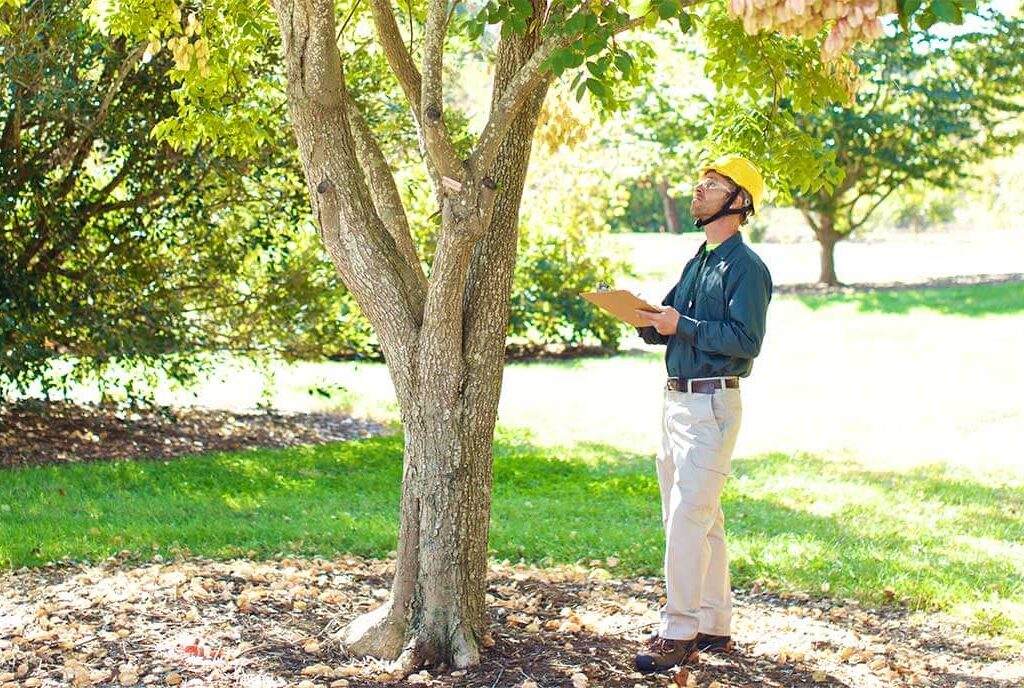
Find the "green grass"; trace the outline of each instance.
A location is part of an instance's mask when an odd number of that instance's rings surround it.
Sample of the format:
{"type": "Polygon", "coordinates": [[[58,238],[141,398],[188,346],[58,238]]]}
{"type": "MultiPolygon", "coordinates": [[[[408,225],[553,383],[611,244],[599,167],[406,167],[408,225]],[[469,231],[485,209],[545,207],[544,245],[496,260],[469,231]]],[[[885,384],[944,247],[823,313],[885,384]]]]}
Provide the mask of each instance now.
{"type": "MultiPolygon", "coordinates": [[[[888,589],[917,608],[955,610],[981,629],[1024,640],[1024,488],[1017,482],[936,465],[900,472],[878,472],[813,456],[772,453],[734,461],[735,473],[724,495],[734,580],[740,586],[764,578],[785,589],[819,593],[827,583],[830,595],[885,602],[888,589]]],[[[402,444],[399,436],[311,448],[214,454],[167,462],[118,462],[8,470],[0,487],[0,566],[17,567],[63,558],[96,560],[125,549],[142,558],[185,550],[210,557],[322,555],[350,552],[373,557],[383,556],[395,546],[402,444]]],[[[491,549],[495,558],[550,564],[617,556],[619,575],[660,573],[662,552],[659,505],[653,458],[594,443],[552,449],[532,445],[524,433],[501,432],[496,447],[491,549]]]]}
{"type": "Polygon", "coordinates": [[[801,303],[815,311],[825,307],[843,303],[854,304],[861,313],[907,314],[914,310],[930,310],[943,314],[976,317],[991,315],[1010,315],[1024,312],[1024,282],[1018,281],[994,284],[918,289],[871,290],[846,294],[812,295],[798,297],[801,303]]]}

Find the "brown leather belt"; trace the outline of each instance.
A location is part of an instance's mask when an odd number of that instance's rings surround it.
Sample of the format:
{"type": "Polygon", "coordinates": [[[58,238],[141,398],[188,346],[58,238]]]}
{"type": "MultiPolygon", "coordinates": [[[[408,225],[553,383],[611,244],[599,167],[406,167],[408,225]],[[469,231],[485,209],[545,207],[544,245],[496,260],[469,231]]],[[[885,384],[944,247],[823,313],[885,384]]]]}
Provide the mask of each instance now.
{"type": "Polygon", "coordinates": [[[668,378],[666,385],[666,389],[670,391],[713,394],[715,390],[722,389],[724,379],[724,384],[725,388],[739,389],[739,379],[736,377],[726,377],[724,378],[717,378],[688,380],[684,378],[668,378]]]}

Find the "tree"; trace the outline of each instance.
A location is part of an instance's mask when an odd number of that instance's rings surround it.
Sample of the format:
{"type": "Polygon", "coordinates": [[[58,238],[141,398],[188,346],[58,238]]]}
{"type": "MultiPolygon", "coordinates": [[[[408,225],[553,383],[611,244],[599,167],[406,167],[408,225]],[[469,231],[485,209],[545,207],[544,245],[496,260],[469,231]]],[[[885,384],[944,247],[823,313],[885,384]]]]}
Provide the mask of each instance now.
{"type": "Polygon", "coordinates": [[[796,117],[798,124],[829,148],[845,176],[837,186],[806,193],[793,189],[794,202],[802,212],[821,247],[820,283],[838,285],[834,255],[835,245],[865,225],[877,208],[893,194],[914,193],[915,188],[963,189],[974,164],[1009,151],[1022,139],[1023,128],[1012,124],[1024,109],[1019,97],[1024,75],[1024,22],[990,12],[984,15],[988,28],[943,41],[919,36],[896,35],[882,39],[855,54],[865,82],[852,107],[830,107],[818,113],[806,112],[796,117]]]}
{"type": "MultiPolygon", "coordinates": [[[[151,56],[146,45],[100,35],[83,19],[86,1],[67,3],[32,3],[12,13],[5,7],[0,16],[11,23],[9,32],[0,38],[0,112],[4,113],[0,149],[0,389],[40,383],[46,391],[106,370],[144,364],[179,381],[192,376],[209,352],[279,350],[294,356],[310,354],[311,330],[322,336],[338,337],[338,297],[316,298],[331,291],[333,275],[321,258],[319,247],[300,232],[304,194],[297,158],[269,108],[253,131],[277,144],[231,152],[207,143],[176,147],[150,136],[156,124],[172,120],[179,108],[165,73],[173,65],[167,54],[151,56]],[[52,366],[56,358],[67,358],[74,366],[52,366]]],[[[118,384],[101,374],[101,390],[143,399],[147,392],[130,377],[118,384]]]]}
{"type": "MultiPolygon", "coordinates": [[[[575,75],[573,87],[611,108],[618,104],[617,86],[637,68],[627,42],[615,38],[635,27],[674,17],[684,31],[694,24],[690,0],[665,0],[632,14],[613,2],[569,3],[534,0],[490,1],[474,16],[460,4],[434,0],[409,6],[409,21],[423,19],[419,45],[401,33],[389,0],[368,0],[375,35],[411,111],[441,224],[429,273],[416,254],[409,223],[388,162],[347,81],[348,21],[358,31],[358,2],[347,6],[347,18],[339,27],[334,0],[274,0],[286,69],[288,107],[320,236],[340,275],[378,334],[400,404],[405,444],[398,555],[388,603],[352,622],[343,635],[349,652],[396,658],[405,669],[424,663],[464,666],[478,661],[483,627],[493,434],[502,374],[504,342],[517,240],[518,211],[537,119],[550,83],[567,71],[575,75]],[[489,117],[477,136],[464,137],[452,124],[461,120],[445,103],[444,51],[449,40],[491,39],[488,24],[500,24],[489,117]]],[[[169,38],[186,94],[203,101],[252,60],[237,46],[259,32],[260,11],[248,5],[207,3],[202,20],[189,18],[189,25],[203,27],[204,39],[181,38],[181,20],[172,9],[162,13],[154,40],[169,38]]],[[[822,63],[817,43],[811,56],[801,41],[746,37],[730,56],[741,48],[771,67],[790,59],[793,97],[808,103],[820,97],[813,85],[835,90],[835,68],[822,63]]],[[[115,5],[106,20],[109,30],[146,38],[152,25],[115,5]]],[[[790,147],[790,159],[801,159],[809,186],[824,165],[790,147]]],[[[731,145],[767,146],[758,129],[756,142],[731,139],[731,145]]],[[[720,21],[709,11],[704,22],[720,21]]],[[[181,116],[195,117],[196,107],[181,116]]]]}

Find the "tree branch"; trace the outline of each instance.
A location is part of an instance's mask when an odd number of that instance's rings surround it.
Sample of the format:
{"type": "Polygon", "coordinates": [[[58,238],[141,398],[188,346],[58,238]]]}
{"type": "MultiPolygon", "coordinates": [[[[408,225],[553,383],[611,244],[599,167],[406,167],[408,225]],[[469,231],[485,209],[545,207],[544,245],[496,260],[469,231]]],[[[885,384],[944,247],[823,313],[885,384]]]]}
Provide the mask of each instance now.
{"type": "Polygon", "coordinates": [[[415,248],[407,216],[390,167],[382,151],[353,98],[346,88],[345,95],[352,135],[360,165],[366,172],[374,205],[385,226],[394,239],[399,251],[413,269],[422,289],[427,290],[427,280],[415,248]]]}
{"type": "Polygon", "coordinates": [[[864,224],[870,216],[899,186],[899,184],[907,180],[907,177],[904,177],[890,187],[862,216],[859,221],[854,222],[853,217],[855,207],[851,206],[847,214],[848,229],[846,233],[850,233],[864,224]]]}
{"type": "Polygon", "coordinates": [[[334,0],[274,0],[286,61],[289,108],[311,198],[311,204],[325,246],[343,280],[380,337],[384,355],[400,374],[393,379],[400,393],[410,390],[412,365],[410,358],[422,318],[425,294],[419,278],[378,215],[359,162],[349,117],[343,66],[335,38],[334,0]]]}
{"type": "MultiPolygon", "coordinates": [[[[543,81],[552,79],[554,75],[551,71],[542,70],[541,65],[557,50],[566,48],[579,38],[582,34],[551,36],[542,42],[527,61],[518,71],[504,90],[498,102],[493,106],[489,117],[470,159],[470,168],[481,174],[485,173],[493,163],[499,148],[512,122],[531,92],[543,81]]],[[[613,35],[629,30],[644,22],[646,16],[641,16],[629,20],[614,30],[613,35]]],[[[688,1],[684,0],[683,6],[695,4],[700,0],[688,1]]],[[[581,10],[577,13],[582,13],[589,10],[581,10]]]]}
{"type": "Polygon", "coordinates": [[[450,135],[443,121],[444,104],[443,99],[443,56],[444,44],[447,31],[447,0],[428,0],[427,18],[424,39],[423,73],[421,86],[420,121],[427,153],[442,176],[458,180],[462,178],[462,165],[456,154],[450,135]]]}
{"type": "Polygon", "coordinates": [[[52,153],[48,162],[50,167],[58,168],[66,166],[73,158],[78,157],[81,150],[90,146],[95,132],[105,119],[112,103],[129,73],[141,60],[146,48],[146,44],[141,44],[125,56],[97,111],[92,116],[77,139],[66,141],[52,153]]]}
{"type": "Polygon", "coordinates": [[[420,107],[422,82],[421,77],[402,38],[390,4],[390,0],[371,0],[372,15],[378,37],[388,63],[396,77],[403,92],[409,102],[415,118],[419,122],[421,111],[420,107]]]}
{"type": "Polygon", "coordinates": [[[814,219],[812,211],[809,208],[801,206],[800,209],[802,214],[816,235],[820,234],[820,224],[814,219]]]}
{"type": "Polygon", "coordinates": [[[371,0],[372,13],[377,36],[389,65],[395,75],[408,102],[418,129],[418,135],[421,153],[424,157],[435,191],[440,195],[442,174],[428,152],[425,136],[425,128],[422,121],[421,102],[422,78],[413,61],[409,50],[403,40],[390,4],[390,0],[371,0]]]}

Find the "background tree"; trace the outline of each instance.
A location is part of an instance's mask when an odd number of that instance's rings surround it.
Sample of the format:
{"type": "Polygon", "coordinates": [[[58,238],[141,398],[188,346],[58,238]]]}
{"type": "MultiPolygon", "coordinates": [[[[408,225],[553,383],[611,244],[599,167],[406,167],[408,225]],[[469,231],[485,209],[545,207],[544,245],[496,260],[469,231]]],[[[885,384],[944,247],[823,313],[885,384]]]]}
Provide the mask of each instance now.
{"type": "Polygon", "coordinates": [[[1007,152],[1021,140],[1021,128],[1012,124],[1023,110],[1019,84],[1024,82],[1024,22],[988,11],[985,29],[943,40],[902,34],[886,37],[855,53],[864,82],[853,107],[829,107],[819,113],[806,111],[796,117],[797,124],[826,146],[843,172],[843,179],[835,188],[806,192],[791,187],[794,202],[806,219],[821,247],[820,283],[838,285],[834,255],[835,245],[865,225],[883,202],[894,194],[915,193],[917,188],[965,189],[976,163],[1007,152]]]}
{"type": "MultiPolygon", "coordinates": [[[[278,351],[295,357],[321,352],[310,333],[337,338],[345,305],[337,296],[321,299],[336,278],[321,260],[319,247],[302,229],[304,197],[298,162],[272,108],[261,107],[258,92],[249,103],[262,111],[253,135],[277,143],[231,152],[207,142],[174,147],[150,136],[156,124],[173,119],[179,108],[165,75],[172,63],[167,53],[153,57],[146,45],[102,36],[84,21],[85,1],[67,4],[30,3],[14,12],[5,8],[11,31],[1,39],[0,112],[4,113],[0,153],[0,387],[40,384],[45,388],[60,387],[116,364],[121,368],[139,363],[177,379],[190,378],[211,351],[278,351]],[[66,358],[74,366],[52,366],[55,358],[66,358]]],[[[128,384],[129,396],[145,396],[145,390],[128,384]]]]}
{"type": "MultiPolygon", "coordinates": [[[[405,447],[398,557],[389,602],[352,623],[344,633],[348,651],[397,658],[405,669],[424,662],[463,666],[477,661],[483,627],[493,431],[500,387],[521,197],[538,116],[551,81],[565,73],[574,79],[572,87],[613,108],[620,102],[619,88],[638,66],[621,34],[640,25],[675,17],[684,31],[694,23],[685,1],[665,0],[635,16],[614,3],[489,2],[476,14],[439,0],[409,6],[409,13],[425,21],[418,42],[403,34],[388,0],[369,0],[376,37],[411,112],[440,222],[433,259],[425,271],[387,159],[348,84],[349,25],[332,0],[274,1],[287,75],[288,107],[320,236],[333,262],[378,335],[401,407],[405,447]],[[445,101],[444,51],[453,41],[480,39],[489,24],[499,24],[489,116],[477,135],[463,138],[455,125],[464,120],[445,101]]],[[[261,7],[206,3],[201,19],[190,18],[184,28],[174,6],[152,20],[115,2],[103,19],[108,30],[132,36],[170,42],[183,85],[181,124],[197,118],[235,71],[248,69],[255,60],[243,47],[263,32],[261,7]],[[202,25],[203,39],[185,33],[188,25],[202,25]]],[[[837,69],[822,64],[818,44],[810,55],[795,39],[747,38],[719,47],[730,65],[747,56],[763,63],[745,72],[756,77],[763,65],[778,70],[787,64],[795,77],[786,88],[797,102],[810,103],[836,91],[837,69]]],[[[790,144],[786,163],[797,162],[812,187],[825,164],[812,155],[802,155],[790,144]]],[[[778,140],[757,129],[757,141],[730,136],[730,144],[765,151],[778,140]]],[[[359,18],[358,2],[344,15],[359,18]]]]}

